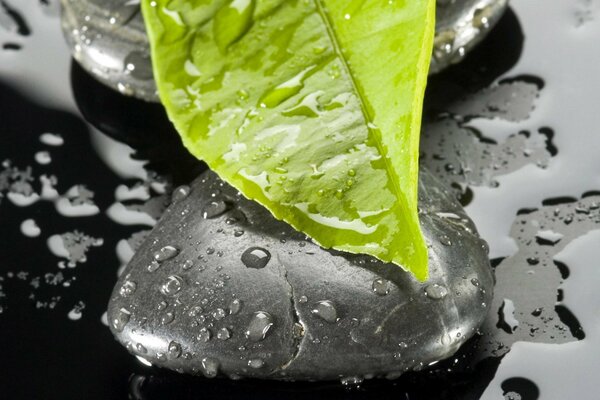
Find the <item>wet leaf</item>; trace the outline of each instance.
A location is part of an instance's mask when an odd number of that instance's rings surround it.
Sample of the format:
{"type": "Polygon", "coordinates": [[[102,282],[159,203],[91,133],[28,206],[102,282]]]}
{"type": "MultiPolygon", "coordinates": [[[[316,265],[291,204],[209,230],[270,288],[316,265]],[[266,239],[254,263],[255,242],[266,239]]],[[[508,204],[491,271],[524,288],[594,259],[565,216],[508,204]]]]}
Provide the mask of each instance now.
{"type": "Polygon", "coordinates": [[[276,216],[309,235],[322,246],[355,253],[365,253],[400,265],[422,280],[427,278],[427,251],[420,229],[417,210],[418,150],[422,104],[432,46],[435,0],[391,0],[379,1],[351,0],[146,0],[142,3],[151,44],[155,74],[161,99],[188,149],[246,196],[263,204],[276,216]]]}

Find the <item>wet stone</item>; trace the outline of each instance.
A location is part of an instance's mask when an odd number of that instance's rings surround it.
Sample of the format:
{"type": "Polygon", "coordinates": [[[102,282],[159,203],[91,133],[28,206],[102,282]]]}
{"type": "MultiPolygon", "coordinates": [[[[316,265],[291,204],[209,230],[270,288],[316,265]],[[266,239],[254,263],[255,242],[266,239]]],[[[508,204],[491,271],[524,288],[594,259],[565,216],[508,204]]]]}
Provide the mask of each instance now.
{"type": "MultiPolygon", "coordinates": [[[[153,79],[149,45],[138,2],[127,0],[111,0],[107,1],[87,0],[61,0],[63,11],[61,20],[63,31],[74,57],[86,70],[100,81],[127,96],[133,96],[149,101],[158,101],[155,83],[153,79]]],[[[472,48],[483,39],[504,13],[509,0],[449,0],[437,2],[436,34],[433,57],[431,63],[431,73],[436,73],[453,64],[461,61],[472,48]]]]}
{"type": "Polygon", "coordinates": [[[134,256],[116,285],[109,305],[108,316],[113,334],[126,347],[128,343],[138,343],[148,351],[143,355],[159,367],[212,377],[218,375],[275,379],[316,380],[337,380],[341,377],[398,376],[404,371],[417,369],[453,355],[476,331],[485,318],[492,300],[493,282],[486,249],[463,210],[429,173],[422,170],[419,189],[422,227],[430,249],[430,281],[421,283],[397,266],[380,262],[370,257],[321,249],[284,223],[276,220],[261,206],[244,198],[209,171],[193,182],[188,196],[172,204],[134,256]],[[152,273],[148,273],[148,262],[156,248],[156,243],[176,243],[181,254],[163,261],[152,273]],[[217,192],[230,200],[230,207],[217,217],[205,219],[203,205],[215,200],[211,194],[217,192]],[[202,268],[182,269],[182,260],[201,260],[202,268]],[[124,297],[120,291],[127,281],[136,282],[136,289],[124,297]],[[248,218],[232,226],[226,221],[241,212],[248,218]],[[243,228],[246,234],[236,238],[233,234],[235,228],[243,228]],[[174,317],[166,326],[162,320],[169,311],[174,317]],[[187,207],[190,211],[182,220],[181,211],[187,207]],[[251,249],[251,260],[242,256],[251,249]],[[227,282],[217,288],[214,282],[227,282]],[[446,215],[455,215],[460,218],[448,219],[446,215]],[[183,357],[187,352],[195,357],[183,357]]]}

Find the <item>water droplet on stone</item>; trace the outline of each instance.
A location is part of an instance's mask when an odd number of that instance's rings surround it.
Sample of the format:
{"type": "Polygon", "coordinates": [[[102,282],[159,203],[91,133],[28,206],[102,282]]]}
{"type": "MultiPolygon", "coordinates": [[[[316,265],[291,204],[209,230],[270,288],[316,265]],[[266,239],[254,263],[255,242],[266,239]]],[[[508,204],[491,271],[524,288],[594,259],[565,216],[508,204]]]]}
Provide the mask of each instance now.
{"type": "Polygon", "coordinates": [[[148,265],[147,269],[149,272],[153,272],[157,270],[160,266],[160,264],[155,260],[154,260],[148,265]]]}
{"type": "Polygon", "coordinates": [[[202,368],[204,375],[208,378],[213,378],[217,376],[219,367],[219,362],[217,359],[208,357],[203,359],[202,360],[202,368]]]}
{"type": "Polygon", "coordinates": [[[121,287],[119,291],[120,295],[124,297],[128,297],[134,293],[137,287],[136,283],[132,281],[125,281],[121,287]]]}
{"type": "Polygon", "coordinates": [[[130,74],[133,77],[140,80],[148,80],[153,78],[151,63],[147,54],[137,51],[133,51],[126,57],[124,63],[126,72],[130,74]]]}
{"type": "Polygon", "coordinates": [[[444,286],[437,284],[430,284],[432,285],[428,285],[425,289],[425,292],[427,296],[428,297],[435,300],[439,300],[444,298],[447,295],[448,291],[444,286]]]}
{"type": "Polygon", "coordinates": [[[224,341],[229,339],[231,337],[231,333],[229,329],[224,327],[224,328],[219,329],[217,333],[217,338],[224,341]]]}
{"type": "Polygon", "coordinates": [[[203,308],[200,306],[193,306],[188,313],[189,316],[193,318],[199,315],[203,312],[203,308]]]}
{"type": "Polygon", "coordinates": [[[352,387],[356,388],[360,386],[363,382],[365,378],[354,376],[356,377],[346,377],[341,379],[340,381],[343,386],[348,387],[352,387]]]}
{"type": "Polygon", "coordinates": [[[165,295],[169,295],[172,296],[178,293],[182,289],[183,285],[183,280],[181,277],[174,275],[167,277],[167,281],[162,287],[162,291],[165,295]]]}
{"type": "Polygon", "coordinates": [[[230,314],[234,315],[239,313],[241,310],[243,304],[241,300],[237,299],[235,299],[230,303],[229,308],[230,314]]]}
{"type": "Polygon", "coordinates": [[[263,340],[266,336],[273,325],[273,320],[270,314],[266,312],[261,311],[254,313],[254,314],[251,320],[245,333],[245,335],[250,341],[257,342],[263,340]]]}
{"type": "Polygon", "coordinates": [[[251,247],[245,251],[242,255],[241,259],[244,264],[247,268],[260,269],[265,267],[268,263],[271,257],[270,253],[265,249],[258,247],[251,247]]]}
{"type": "Polygon", "coordinates": [[[171,323],[174,319],[175,318],[174,313],[170,312],[168,312],[162,316],[161,319],[161,324],[163,325],[167,325],[171,323]]]}
{"type": "Polygon", "coordinates": [[[234,232],[234,236],[236,237],[240,237],[243,236],[244,232],[243,230],[235,230],[234,232]]]}
{"type": "Polygon", "coordinates": [[[373,281],[372,285],[372,289],[374,293],[380,296],[384,296],[388,294],[390,291],[390,283],[389,281],[384,279],[378,278],[373,281]]]}
{"type": "Polygon", "coordinates": [[[168,303],[166,301],[162,301],[158,304],[157,309],[157,310],[161,311],[166,309],[168,307],[168,303]]]}
{"type": "Polygon", "coordinates": [[[541,315],[543,311],[543,308],[537,308],[530,314],[533,316],[537,317],[541,315]]]}
{"type": "Polygon", "coordinates": [[[319,301],[311,311],[312,314],[324,320],[329,323],[334,323],[338,320],[337,311],[333,303],[329,300],[322,300],[324,301],[319,301]]]}
{"type": "Polygon", "coordinates": [[[213,310],[212,316],[217,320],[220,320],[224,318],[226,315],[226,314],[225,310],[221,308],[217,308],[214,312],[213,310]]]}
{"type": "Polygon", "coordinates": [[[188,197],[191,192],[191,190],[189,186],[185,185],[181,186],[180,186],[173,191],[172,196],[172,202],[175,203],[183,200],[188,197]]]}
{"type": "Polygon", "coordinates": [[[446,235],[442,235],[439,237],[440,243],[441,243],[445,246],[451,246],[452,244],[452,242],[450,238],[446,235]]]}
{"type": "Polygon", "coordinates": [[[255,359],[250,359],[248,362],[248,366],[251,368],[255,369],[259,369],[263,367],[264,365],[264,360],[263,360],[260,358],[253,358],[255,359]]]}
{"type": "Polygon", "coordinates": [[[308,302],[308,300],[307,296],[304,295],[299,298],[299,303],[303,303],[303,304],[308,302]]]}
{"type": "Polygon", "coordinates": [[[200,341],[207,342],[211,339],[212,335],[211,331],[210,330],[206,328],[202,328],[199,332],[197,339],[200,341]]]}
{"type": "Polygon", "coordinates": [[[472,280],[471,278],[471,283],[475,286],[479,286],[480,283],[478,279],[477,278],[473,278],[472,280]]]}
{"type": "Polygon", "coordinates": [[[186,260],[182,265],[182,269],[186,271],[192,268],[194,265],[193,261],[189,260],[186,260]]]}
{"type": "Polygon", "coordinates": [[[166,261],[175,257],[180,253],[179,249],[178,249],[173,246],[168,245],[161,248],[161,249],[154,253],[154,259],[159,263],[166,261]]]}
{"type": "Polygon", "coordinates": [[[129,321],[131,316],[131,314],[127,309],[123,308],[121,308],[117,313],[112,322],[112,325],[116,332],[122,332],[129,321]]]}
{"type": "Polygon", "coordinates": [[[181,345],[177,342],[175,341],[171,341],[168,346],[167,354],[168,358],[172,360],[176,359],[180,357],[182,353],[182,349],[181,345]]]}
{"type": "Polygon", "coordinates": [[[136,346],[136,350],[141,353],[144,354],[148,353],[147,352],[147,349],[140,343],[139,342],[136,346]]]}
{"type": "Polygon", "coordinates": [[[206,219],[210,219],[215,218],[221,215],[227,211],[228,207],[226,202],[220,199],[215,199],[210,201],[203,207],[202,212],[202,216],[206,219]]]}

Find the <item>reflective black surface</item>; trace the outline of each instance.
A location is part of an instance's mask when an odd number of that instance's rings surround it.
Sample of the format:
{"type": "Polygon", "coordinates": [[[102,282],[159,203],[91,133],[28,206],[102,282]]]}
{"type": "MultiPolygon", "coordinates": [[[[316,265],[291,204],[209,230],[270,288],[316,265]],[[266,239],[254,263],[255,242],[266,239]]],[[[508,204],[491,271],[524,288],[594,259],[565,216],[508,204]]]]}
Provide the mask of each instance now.
{"type": "MultiPolygon", "coordinates": [[[[411,373],[396,381],[376,380],[367,381],[358,388],[345,388],[337,382],[301,384],[248,381],[211,380],[185,376],[144,366],[114,341],[108,329],[100,321],[114,283],[119,262],[115,254],[117,241],[147,227],[117,225],[102,214],[83,218],[63,218],[56,213],[51,202],[39,202],[26,208],[19,208],[0,196],[0,264],[2,292],[11,294],[0,301],[3,311],[0,317],[0,399],[221,399],[240,398],[280,399],[385,398],[410,399],[477,399],[493,376],[500,359],[487,359],[473,367],[470,362],[472,352],[477,352],[477,339],[468,344],[456,358],[436,365],[434,370],[411,373]],[[55,273],[59,259],[48,253],[46,239],[49,235],[78,230],[104,239],[103,245],[89,249],[88,262],[60,270],[71,286],[45,284],[48,271],[55,273]],[[44,233],[36,238],[27,238],[19,233],[21,221],[33,216],[44,233]],[[82,298],[85,303],[82,319],[74,321],[66,317],[69,312],[82,298]],[[41,276],[42,284],[36,289],[31,282],[33,276],[41,276]],[[19,272],[27,272],[25,279],[18,276],[19,272]]],[[[74,185],[83,183],[95,192],[94,201],[101,210],[106,210],[114,201],[114,188],[123,183],[134,182],[118,178],[98,157],[91,143],[88,129],[79,116],[40,107],[10,88],[6,82],[0,84],[0,161],[10,159],[13,166],[23,169],[32,163],[32,155],[43,148],[38,137],[45,132],[60,132],[65,141],[64,146],[52,149],[52,163],[47,166],[34,164],[36,176],[48,172],[58,176],[57,190],[62,193],[74,185]]],[[[136,157],[149,160],[148,168],[173,179],[176,184],[188,182],[205,168],[186,153],[160,106],[126,98],[102,86],[73,64],[71,73],[74,95],[82,115],[105,134],[136,149],[136,157]]],[[[519,60],[523,38],[516,15],[510,11],[481,46],[459,64],[432,79],[427,94],[427,107],[434,115],[441,105],[454,97],[486,87],[519,60]]],[[[39,193],[39,181],[31,182],[39,193]]]]}

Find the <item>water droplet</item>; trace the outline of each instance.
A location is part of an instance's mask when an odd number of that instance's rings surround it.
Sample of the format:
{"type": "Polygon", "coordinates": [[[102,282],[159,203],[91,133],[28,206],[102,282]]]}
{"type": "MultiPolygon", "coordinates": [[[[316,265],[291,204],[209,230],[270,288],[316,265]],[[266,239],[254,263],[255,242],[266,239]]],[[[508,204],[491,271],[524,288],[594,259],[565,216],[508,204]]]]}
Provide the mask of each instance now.
{"type": "Polygon", "coordinates": [[[340,381],[343,386],[348,387],[352,387],[356,388],[360,386],[363,382],[364,378],[356,376],[354,377],[346,377],[341,379],[340,381]]]}
{"type": "Polygon", "coordinates": [[[150,272],[155,272],[160,266],[160,264],[155,260],[154,260],[148,265],[147,270],[150,272]]]}
{"type": "Polygon", "coordinates": [[[210,330],[206,328],[202,328],[199,332],[197,339],[200,341],[207,342],[211,339],[212,335],[211,331],[210,330]]]}
{"type": "Polygon", "coordinates": [[[452,244],[452,242],[450,238],[446,235],[441,235],[439,238],[441,244],[442,244],[445,246],[451,246],[452,244]]]}
{"type": "Polygon", "coordinates": [[[167,282],[163,285],[161,290],[165,295],[169,295],[171,296],[176,294],[182,289],[183,285],[183,280],[181,277],[174,275],[167,277],[167,282]]]}
{"type": "Polygon", "coordinates": [[[265,267],[268,263],[272,255],[265,249],[258,247],[251,247],[242,254],[241,259],[244,264],[247,268],[260,269],[265,267]]]}
{"type": "Polygon", "coordinates": [[[245,335],[250,341],[257,342],[263,340],[266,336],[271,328],[274,324],[271,316],[268,312],[259,311],[254,314],[251,320],[245,333],[245,335]]]}
{"type": "Polygon", "coordinates": [[[231,337],[231,333],[229,329],[224,327],[224,328],[219,329],[217,333],[217,338],[224,341],[229,339],[231,337]]]}
{"type": "Polygon", "coordinates": [[[263,367],[264,365],[265,364],[263,359],[259,358],[253,358],[248,361],[248,366],[251,368],[255,369],[259,369],[263,367]]]}
{"type": "Polygon", "coordinates": [[[529,265],[536,265],[540,263],[539,258],[535,257],[530,257],[526,259],[526,260],[529,265]]]}
{"type": "Polygon", "coordinates": [[[112,325],[116,332],[122,332],[129,321],[131,316],[131,314],[127,309],[123,308],[121,308],[117,313],[117,314],[112,321],[112,325]]]}
{"type": "Polygon", "coordinates": [[[170,360],[172,360],[176,359],[180,357],[182,353],[182,349],[181,345],[177,342],[175,341],[171,341],[168,346],[167,355],[170,360]]]}
{"type": "Polygon", "coordinates": [[[159,263],[166,261],[175,257],[180,253],[179,249],[178,249],[173,246],[168,245],[161,248],[161,249],[154,253],[153,258],[159,263]]]}
{"type": "Polygon", "coordinates": [[[308,299],[307,296],[304,295],[299,298],[299,303],[307,303],[308,299]]]}
{"type": "Polygon", "coordinates": [[[157,306],[157,310],[161,311],[166,309],[168,307],[168,303],[165,301],[161,301],[157,306]]]}
{"type": "Polygon", "coordinates": [[[380,296],[384,296],[388,294],[390,291],[390,283],[389,281],[384,279],[378,278],[373,281],[372,285],[372,289],[374,293],[380,296]]]}
{"type": "Polygon", "coordinates": [[[230,303],[229,308],[230,314],[234,315],[239,313],[240,312],[243,305],[242,301],[238,299],[235,299],[230,303]]]}
{"type": "Polygon", "coordinates": [[[208,378],[213,378],[217,376],[219,367],[219,361],[217,359],[208,357],[203,359],[202,360],[202,368],[204,375],[208,378]]]}
{"type": "Polygon", "coordinates": [[[125,71],[135,78],[141,80],[148,80],[153,78],[153,75],[151,66],[150,57],[146,54],[142,52],[133,51],[126,57],[124,62],[125,66],[125,71]]]}
{"type": "Polygon", "coordinates": [[[428,285],[425,289],[425,294],[430,298],[436,300],[438,300],[442,299],[446,296],[448,292],[447,288],[441,285],[437,284],[430,284],[432,285],[428,285]]]}
{"type": "Polygon", "coordinates": [[[193,261],[189,260],[186,260],[182,265],[182,269],[186,271],[192,268],[194,265],[193,261]]]}
{"type": "Polygon", "coordinates": [[[203,308],[200,306],[193,306],[188,313],[189,316],[193,318],[199,315],[203,312],[203,308]]]}
{"type": "Polygon", "coordinates": [[[178,187],[173,191],[171,199],[173,203],[176,203],[183,200],[188,197],[191,192],[191,188],[187,185],[183,185],[178,187]]]}
{"type": "Polygon", "coordinates": [[[136,346],[136,350],[140,353],[145,354],[147,353],[147,349],[140,343],[139,342],[136,346]]]}
{"type": "Polygon", "coordinates": [[[217,308],[214,312],[213,310],[212,316],[217,320],[220,320],[224,318],[226,315],[226,314],[225,310],[221,308],[217,308]]]}
{"type": "Polygon", "coordinates": [[[119,291],[120,295],[123,297],[127,297],[131,295],[136,291],[137,285],[135,282],[131,281],[125,281],[121,287],[119,291]]]}
{"type": "Polygon", "coordinates": [[[479,287],[480,283],[478,279],[476,278],[472,278],[471,281],[472,284],[477,287],[478,285],[479,287]]]}
{"type": "Polygon", "coordinates": [[[256,0],[247,0],[245,1],[233,1],[227,6],[220,9],[213,19],[213,31],[215,41],[221,52],[226,52],[227,48],[244,36],[252,24],[256,0]]]}
{"type": "Polygon", "coordinates": [[[168,312],[162,316],[161,319],[161,324],[163,325],[167,325],[171,323],[174,319],[175,317],[174,313],[170,312],[168,312]]]}
{"type": "Polygon", "coordinates": [[[227,211],[228,207],[226,202],[220,199],[213,199],[204,206],[202,210],[202,216],[206,219],[212,219],[217,217],[221,215],[227,211]]]}
{"type": "Polygon", "coordinates": [[[234,235],[235,237],[239,237],[243,236],[244,232],[243,230],[239,230],[239,229],[234,231],[234,235]]]}
{"type": "Polygon", "coordinates": [[[322,300],[324,301],[319,301],[311,311],[312,314],[324,320],[329,323],[334,323],[338,320],[337,311],[333,303],[329,300],[322,300]]]}

